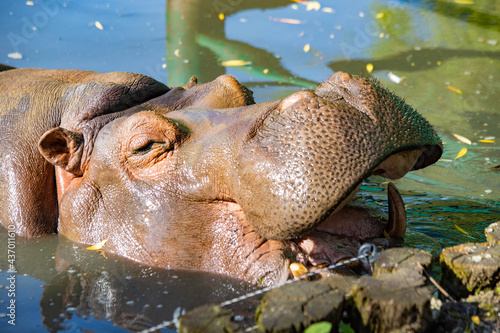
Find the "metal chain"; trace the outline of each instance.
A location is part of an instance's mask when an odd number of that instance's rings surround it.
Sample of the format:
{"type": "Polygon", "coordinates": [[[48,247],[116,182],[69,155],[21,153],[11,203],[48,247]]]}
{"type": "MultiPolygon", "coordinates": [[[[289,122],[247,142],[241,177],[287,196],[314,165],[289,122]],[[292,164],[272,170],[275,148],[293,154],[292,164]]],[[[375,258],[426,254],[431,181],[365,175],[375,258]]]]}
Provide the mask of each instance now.
{"type": "MultiPolygon", "coordinates": [[[[299,281],[306,279],[321,273],[359,261],[369,264],[373,263],[378,253],[378,250],[376,246],[370,243],[365,243],[358,249],[358,256],[320,269],[306,274],[297,278],[285,281],[279,284],[267,287],[223,302],[218,305],[222,307],[230,305],[265,293],[277,288],[299,281]]],[[[179,318],[174,318],[169,321],[165,321],[160,324],[140,332],[141,333],[150,333],[174,324],[177,326],[179,318]]]]}

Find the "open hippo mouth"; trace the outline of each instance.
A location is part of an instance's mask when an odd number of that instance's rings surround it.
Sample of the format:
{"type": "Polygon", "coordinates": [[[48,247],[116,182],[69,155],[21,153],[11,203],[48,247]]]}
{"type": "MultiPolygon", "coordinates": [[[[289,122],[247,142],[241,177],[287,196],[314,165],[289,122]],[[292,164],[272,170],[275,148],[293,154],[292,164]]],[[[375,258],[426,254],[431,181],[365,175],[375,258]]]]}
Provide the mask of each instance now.
{"type": "MultiPolygon", "coordinates": [[[[407,226],[406,212],[403,200],[395,184],[388,182],[387,190],[388,216],[383,216],[382,212],[356,205],[355,195],[359,189],[359,184],[341,204],[314,229],[291,241],[297,246],[297,262],[305,266],[330,265],[357,256],[359,248],[364,242],[370,242],[384,247],[401,243],[405,234],[407,226]]],[[[400,178],[410,170],[421,155],[424,149],[418,149],[411,151],[406,151],[391,156],[378,166],[371,174],[381,175],[391,179],[400,178]]],[[[292,274],[297,275],[293,270],[292,274]]]]}
{"type": "MultiPolygon", "coordinates": [[[[337,72],[313,92],[307,91],[296,93],[281,101],[265,118],[260,126],[246,143],[245,148],[235,161],[236,166],[235,199],[244,214],[244,219],[266,243],[278,242],[273,245],[266,245],[256,250],[260,254],[279,249],[284,252],[283,259],[289,263],[296,262],[310,268],[325,264],[333,264],[346,259],[357,256],[360,245],[366,241],[385,246],[403,239],[406,229],[406,215],[402,199],[393,183],[388,186],[388,216],[354,205],[352,201],[362,182],[372,175],[378,175],[390,179],[399,179],[409,171],[421,169],[436,162],[442,154],[441,140],[429,124],[414,110],[402,100],[375,82],[337,72]]],[[[273,273],[275,282],[291,276],[286,264],[277,265],[287,268],[280,277],[273,273]]],[[[260,273],[266,275],[264,267],[260,273]]]]}
{"type": "MultiPolygon", "coordinates": [[[[263,265],[263,269],[257,275],[262,283],[268,275],[273,283],[300,276],[312,271],[358,256],[358,250],[363,243],[369,242],[383,248],[391,246],[401,246],[407,227],[405,207],[401,196],[395,185],[389,182],[387,186],[387,198],[388,214],[376,209],[368,207],[356,197],[360,184],[328,215],[314,228],[302,234],[286,240],[276,240],[266,239],[253,232],[250,238],[254,246],[251,257],[260,261],[269,261],[270,257],[283,262],[273,265],[263,265]],[[282,272],[275,271],[276,267],[282,267],[282,272]],[[281,254],[276,259],[276,252],[281,254]]],[[[401,177],[414,167],[415,162],[423,155],[424,148],[415,150],[400,152],[389,157],[372,171],[372,175],[380,175],[392,179],[396,179],[401,177]]]]}
{"type": "MultiPolygon", "coordinates": [[[[300,263],[309,271],[315,267],[334,264],[357,256],[359,248],[363,243],[368,242],[384,247],[401,243],[406,231],[406,215],[403,201],[395,185],[389,182],[387,190],[388,200],[388,217],[384,218],[379,212],[374,212],[365,208],[348,203],[330,215],[316,228],[300,237],[292,239],[292,246],[295,250],[296,256],[292,262],[300,263]]],[[[306,271],[296,271],[295,266],[290,266],[292,275],[296,277],[302,275],[306,271]]]]}

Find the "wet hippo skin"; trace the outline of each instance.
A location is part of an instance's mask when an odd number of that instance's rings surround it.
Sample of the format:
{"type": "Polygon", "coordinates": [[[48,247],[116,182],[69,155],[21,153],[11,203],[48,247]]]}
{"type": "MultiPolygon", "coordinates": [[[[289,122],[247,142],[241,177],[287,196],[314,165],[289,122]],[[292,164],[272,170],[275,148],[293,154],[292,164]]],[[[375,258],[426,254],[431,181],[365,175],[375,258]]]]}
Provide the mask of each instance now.
{"type": "Polygon", "coordinates": [[[92,244],[107,240],[103,249],[157,267],[199,269],[228,274],[256,283],[272,284],[290,278],[289,264],[295,261],[311,267],[352,257],[361,242],[381,238],[385,230],[393,238],[402,238],[407,225],[401,197],[393,185],[388,189],[389,215],[387,219],[374,216],[367,210],[348,204],[362,181],[373,174],[395,179],[436,162],[442,154],[441,140],[426,120],[402,100],[377,82],[343,73],[334,74],[313,91],[300,91],[278,101],[254,104],[251,92],[230,76],[222,76],[209,83],[197,85],[194,78],[183,88],[169,88],[147,77],[128,73],[100,73],[60,70],[11,69],[0,73],[0,136],[9,143],[10,150],[1,152],[2,166],[0,173],[0,217],[4,226],[14,225],[18,234],[30,237],[56,231],[73,242],[92,244]]]}

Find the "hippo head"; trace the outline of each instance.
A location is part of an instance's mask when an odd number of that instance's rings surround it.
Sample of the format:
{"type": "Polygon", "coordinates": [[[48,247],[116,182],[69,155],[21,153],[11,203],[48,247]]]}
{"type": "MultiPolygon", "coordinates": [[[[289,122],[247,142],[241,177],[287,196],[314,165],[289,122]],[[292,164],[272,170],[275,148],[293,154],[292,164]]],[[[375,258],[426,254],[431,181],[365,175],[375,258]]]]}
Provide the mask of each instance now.
{"type": "Polygon", "coordinates": [[[429,124],[412,108],[377,82],[337,72],[314,91],[300,91],[280,101],[229,108],[189,107],[175,110],[162,108],[162,98],[137,107],[135,111],[109,122],[96,135],[92,150],[85,158],[75,153],[86,143],[79,132],[60,128],[46,132],[39,145],[40,151],[52,163],[75,174],[60,201],[59,233],[76,242],[92,244],[107,240],[103,249],[155,266],[207,270],[229,274],[254,282],[275,283],[290,277],[289,264],[294,261],[309,266],[335,262],[356,255],[349,249],[365,240],[383,237],[384,230],[393,237],[403,237],[406,227],[404,207],[395,187],[389,187],[389,219],[371,216],[369,212],[348,203],[365,179],[374,173],[395,180],[410,171],[425,167],[437,161],[442,153],[441,141],[429,124]]]}

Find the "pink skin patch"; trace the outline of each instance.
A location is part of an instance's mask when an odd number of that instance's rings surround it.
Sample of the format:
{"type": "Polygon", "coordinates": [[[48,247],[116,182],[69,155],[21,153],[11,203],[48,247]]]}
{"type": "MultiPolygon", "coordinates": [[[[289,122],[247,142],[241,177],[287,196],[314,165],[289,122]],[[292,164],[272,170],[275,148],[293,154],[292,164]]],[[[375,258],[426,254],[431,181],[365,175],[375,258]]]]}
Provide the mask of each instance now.
{"type": "Polygon", "coordinates": [[[369,213],[363,209],[351,206],[345,206],[339,211],[329,216],[316,230],[323,231],[337,235],[343,235],[351,237],[357,240],[367,239],[382,235],[384,227],[382,223],[382,219],[375,217],[371,217],[369,213]]]}

